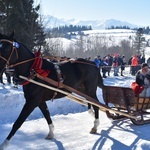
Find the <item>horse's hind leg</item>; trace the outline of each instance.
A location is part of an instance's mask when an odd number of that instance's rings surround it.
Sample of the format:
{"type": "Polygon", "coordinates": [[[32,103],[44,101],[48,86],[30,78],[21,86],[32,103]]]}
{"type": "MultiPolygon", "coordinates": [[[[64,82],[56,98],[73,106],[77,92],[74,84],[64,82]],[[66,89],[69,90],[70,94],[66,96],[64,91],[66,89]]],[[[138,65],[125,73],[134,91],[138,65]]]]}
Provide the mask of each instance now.
{"type": "Polygon", "coordinates": [[[2,150],[8,146],[11,139],[14,135],[16,132],[21,126],[28,116],[29,116],[36,106],[35,107],[35,103],[30,104],[32,103],[26,103],[23,108],[19,116],[15,122],[13,126],[11,131],[6,139],[0,146],[0,150],[2,150]]]}
{"type": "Polygon", "coordinates": [[[51,119],[49,110],[48,109],[46,102],[41,102],[43,103],[40,103],[39,107],[43,114],[48,124],[49,128],[49,132],[46,138],[47,139],[52,139],[54,136],[54,132],[53,134],[54,130],[54,126],[51,119]]]}
{"type": "Polygon", "coordinates": [[[95,113],[93,109],[92,108],[91,104],[88,103],[88,113],[94,117],[95,115],[95,113]]]}
{"type": "MultiPolygon", "coordinates": [[[[90,132],[91,133],[93,134],[97,132],[97,128],[99,125],[99,108],[96,106],[92,105],[92,106],[94,110],[94,114],[95,120],[94,121],[94,125],[90,132]]],[[[88,90],[91,92],[88,92],[88,95],[98,101],[96,94],[96,90],[92,89],[93,90],[88,90]]],[[[88,104],[88,110],[89,108],[88,112],[91,108],[91,104],[88,104]]]]}
{"type": "MultiPolygon", "coordinates": [[[[95,111],[95,116],[94,125],[90,132],[91,133],[93,134],[97,132],[97,128],[99,125],[99,108],[98,107],[93,105],[94,113],[95,111]]],[[[96,97],[96,99],[97,99],[97,98],[96,97]]]]}

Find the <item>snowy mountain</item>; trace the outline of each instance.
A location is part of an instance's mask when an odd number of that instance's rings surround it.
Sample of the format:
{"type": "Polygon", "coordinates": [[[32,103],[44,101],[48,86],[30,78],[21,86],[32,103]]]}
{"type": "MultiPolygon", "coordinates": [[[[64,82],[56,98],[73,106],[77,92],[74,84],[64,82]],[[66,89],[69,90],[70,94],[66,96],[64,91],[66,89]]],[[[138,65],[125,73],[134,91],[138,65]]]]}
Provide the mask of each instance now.
{"type": "Polygon", "coordinates": [[[96,30],[103,29],[113,26],[127,26],[131,28],[135,28],[139,26],[137,25],[136,25],[129,23],[125,21],[117,20],[113,19],[107,20],[82,20],[70,19],[66,20],[68,19],[63,19],[57,18],[53,16],[47,15],[46,17],[45,15],[46,24],[49,25],[47,26],[52,28],[55,27],[67,25],[85,25],[90,26],[91,24],[92,28],[92,29],[96,30]]]}

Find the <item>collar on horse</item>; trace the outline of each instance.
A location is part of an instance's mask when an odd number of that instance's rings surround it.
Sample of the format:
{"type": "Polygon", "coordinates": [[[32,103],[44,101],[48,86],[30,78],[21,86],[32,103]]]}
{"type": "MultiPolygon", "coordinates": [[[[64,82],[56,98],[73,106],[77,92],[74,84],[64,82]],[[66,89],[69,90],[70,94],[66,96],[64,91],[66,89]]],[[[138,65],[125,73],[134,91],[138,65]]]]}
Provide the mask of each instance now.
{"type": "MultiPolygon", "coordinates": [[[[42,76],[45,77],[47,77],[50,72],[50,70],[43,70],[42,67],[43,61],[42,56],[40,51],[35,51],[34,53],[35,57],[32,67],[30,69],[30,73],[28,77],[28,78],[32,78],[33,79],[35,77],[36,73],[37,73],[42,76]]],[[[21,85],[26,85],[30,82],[28,81],[23,81],[23,82],[19,84],[21,85]]]]}

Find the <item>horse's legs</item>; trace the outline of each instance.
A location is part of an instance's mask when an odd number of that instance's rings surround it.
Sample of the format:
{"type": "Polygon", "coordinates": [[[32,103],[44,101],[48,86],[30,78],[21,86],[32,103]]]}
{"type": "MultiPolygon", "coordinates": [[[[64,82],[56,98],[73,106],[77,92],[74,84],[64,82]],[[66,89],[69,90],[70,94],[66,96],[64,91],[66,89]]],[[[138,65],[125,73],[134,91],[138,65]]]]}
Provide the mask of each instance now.
{"type": "Polygon", "coordinates": [[[8,146],[11,139],[14,135],[16,132],[20,127],[26,119],[34,109],[36,107],[34,103],[30,104],[32,103],[26,103],[23,108],[19,116],[15,122],[13,126],[11,131],[6,139],[0,146],[0,150],[2,150],[8,146]]]}
{"type": "Polygon", "coordinates": [[[43,114],[48,124],[49,128],[49,132],[46,138],[47,139],[52,139],[54,136],[54,132],[53,134],[54,130],[54,126],[51,119],[49,110],[48,109],[46,102],[41,102],[43,103],[40,103],[39,107],[43,114]]]}
{"type": "Polygon", "coordinates": [[[95,113],[92,108],[91,104],[88,103],[88,113],[94,117],[95,115],[95,113]]]}
{"type": "MultiPolygon", "coordinates": [[[[91,129],[90,133],[94,133],[93,134],[97,132],[97,128],[99,125],[99,108],[96,106],[92,105],[92,106],[94,110],[94,115],[93,114],[93,112],[91,108],[91,104],[88,104],[88,112],[91,114],[95,117],[94,124],[93,128],[91,129]]],[[[94,90],[89,93],[87,94],[98,101],[96,94],[96,91],[94,90]]]]}
{"type": "MultiPolygon", "coordinates": [[[[95,113],[95,116],[94,125],[90,132],[91,133],[93,134],[97,132],[97,128],[99,125],[99,108],[96,106],[92,105],[95,113]]],[[[96,97],[96,99],[97,99],[97,98],[96,97]]]]}

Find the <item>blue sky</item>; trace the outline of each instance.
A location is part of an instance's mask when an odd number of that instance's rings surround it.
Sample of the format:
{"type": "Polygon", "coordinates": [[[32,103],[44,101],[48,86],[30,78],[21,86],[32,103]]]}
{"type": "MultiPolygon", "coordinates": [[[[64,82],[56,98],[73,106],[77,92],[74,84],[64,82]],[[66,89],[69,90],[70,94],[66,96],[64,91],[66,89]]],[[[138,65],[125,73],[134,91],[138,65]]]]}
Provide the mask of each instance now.
{"type": "Polygon", "coordinates": [[[72,19],[72,18],[82,20],[90,20],[115,19],[119,20],[124,21],[138,25],[146,26],[150,26],[150,0],[39,0],[42,8],[42,13],[57,17],[57,18],[72,19]]]}

